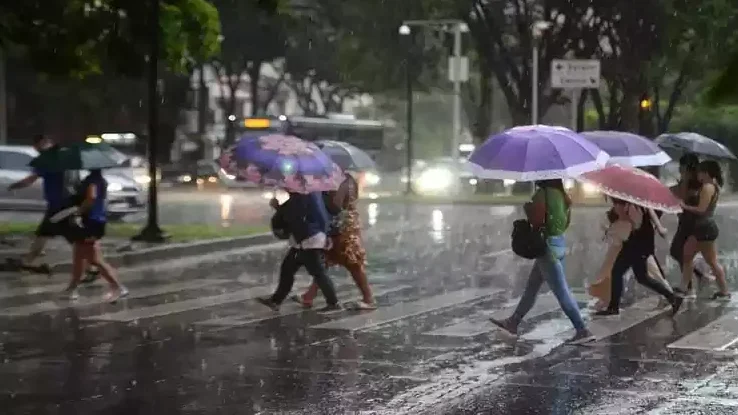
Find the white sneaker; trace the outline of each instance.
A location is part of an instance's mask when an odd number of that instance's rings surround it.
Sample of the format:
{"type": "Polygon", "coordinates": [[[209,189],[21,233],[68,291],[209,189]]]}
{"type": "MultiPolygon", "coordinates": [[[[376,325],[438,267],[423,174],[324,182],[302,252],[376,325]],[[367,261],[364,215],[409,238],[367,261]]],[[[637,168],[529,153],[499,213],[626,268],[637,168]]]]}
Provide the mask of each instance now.
{"type": "Polygon", "coordinates": [[[122,286],[120,288],[112,290],[108,292],[104,295],[104,299],[105,301],[110,303],[114,303],[119,299],[127,296],[129,293],[128,289],[122,286]]]}
{"type": "Polygon", "coordinates": [[[78,290],[76,288],[72,289],[66,289],[62,292],[60,296],[64,299],[71,301],[75,301],[79,298],[79,294],[78,290]]]}

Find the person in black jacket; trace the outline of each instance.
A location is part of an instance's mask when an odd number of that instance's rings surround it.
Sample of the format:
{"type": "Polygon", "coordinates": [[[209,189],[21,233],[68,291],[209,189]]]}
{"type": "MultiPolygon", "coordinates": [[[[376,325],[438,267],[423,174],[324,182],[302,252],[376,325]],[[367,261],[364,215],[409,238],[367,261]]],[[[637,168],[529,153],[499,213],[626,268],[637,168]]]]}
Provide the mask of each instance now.
{"type": "Polygon", "coordinates": [[[324,295],[327,305],[318,312],[332,312],[341,310],[332,281],[326,273],[325,260],[325,251],[328,246],[327,229],[330,222],[330,218],[320,192],[306,194],[290,193],[287,201],[280,205],[274,198],[270,203],[276,211],[272,223],[275,235],[279,237],[285,237],[289,234],[290,247],[280,267],[280,274],[278,287],[271,297],[258,299],[259,302],[277,311],[282,303],[288,296],[294,284],[295,275],[300,268],[304,266],[324,295]]]}

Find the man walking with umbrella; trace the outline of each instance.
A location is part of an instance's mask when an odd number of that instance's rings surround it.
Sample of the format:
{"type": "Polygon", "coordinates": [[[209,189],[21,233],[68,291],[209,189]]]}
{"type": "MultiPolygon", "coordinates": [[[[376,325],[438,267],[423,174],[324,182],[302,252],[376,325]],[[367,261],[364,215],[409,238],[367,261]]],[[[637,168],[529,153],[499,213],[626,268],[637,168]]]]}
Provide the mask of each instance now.
{"type": "MultiPolygon", "coordinates": [[[[30,186],[40,178],[43,183],[43,195],[46,202],[46,210],[43,218],[36,231],[34,240],[31,245],[30,251],[21,260],[21,267],[49,273],[48,265],[38,267],[34,267],[33,263],[41,254],[48,239],[61,235],[60,225],[51,222],[50,217],[63,208],[68,195],[67,185],[64,172],[51,172],[38,169],[34,169],[32,173],[25,178],[9,186],[7,191],[12,191],[30,186]]],[[[33,137],[33,147],[40,153],[47,151],[56,145],[53,140],[40,134],[33,137]]]]}

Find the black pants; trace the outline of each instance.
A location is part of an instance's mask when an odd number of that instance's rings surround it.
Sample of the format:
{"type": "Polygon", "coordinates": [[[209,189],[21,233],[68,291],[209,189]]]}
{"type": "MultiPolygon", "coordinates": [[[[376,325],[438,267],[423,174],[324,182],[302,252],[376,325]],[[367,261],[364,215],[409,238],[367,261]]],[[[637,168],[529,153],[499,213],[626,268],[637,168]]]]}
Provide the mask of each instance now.
{"type": "Polygon", "coordinates": [[[667,298],[670,302],[674,300],[675,296],[670,290],[659,281],[652,278],[648,275],[648,268],[647,264],[648,256],[634,252],[621,251],[614,263],[611,278],[611,300],[608,308],[612,310],[619,310],[623,292],[624,276],[628,269],[632,269],[637,282],[667,298]]]}
{"type": "Polygon", "coordinates": [[[274,303],[281,304],[292,290],[296,273],[303,265],[313,278],[329,305],[336,305],[338,301],[333,283],[326,273],[324,257],[324,251],[320,249],[302,249],[290,248],[285,257],[281,265],[279,282],[276,290],[272,297],[274,303]]]}
{"type": "MultiPolygon", "coordinates": [[[[680,272],[683,267],[683,252],[686,242],[690,235],[691,231],[681,224],[679,224],[671,243],[670,250],[670,255],[679,265],[680,272]]],[[[703,278],[704,274],[698,269],[694,269],[694,275],[698,278],[703,278]]],[[[692,281],[689,281],[688,290],[692,288],[692,281]]]]}

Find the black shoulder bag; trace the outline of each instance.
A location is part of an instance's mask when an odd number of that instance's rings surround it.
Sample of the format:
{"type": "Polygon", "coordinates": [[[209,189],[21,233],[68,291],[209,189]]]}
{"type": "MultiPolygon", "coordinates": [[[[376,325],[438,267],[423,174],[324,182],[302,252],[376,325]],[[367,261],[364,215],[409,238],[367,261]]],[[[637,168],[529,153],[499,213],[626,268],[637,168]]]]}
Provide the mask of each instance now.
{"type": "Polygon", "coordinates": [[[546,233],[548,214],[548,209],[547,196],[548,190],[544,187],[544,199],[545,209],[543,226],[537,229],[532,226],[528,219],[519,219],[513,222],[513,229],[511,235],[511,246],[514,253],[522,258],[531,259],[535,259],[544,255],[548,249],[546,241],[546,233]]]}

